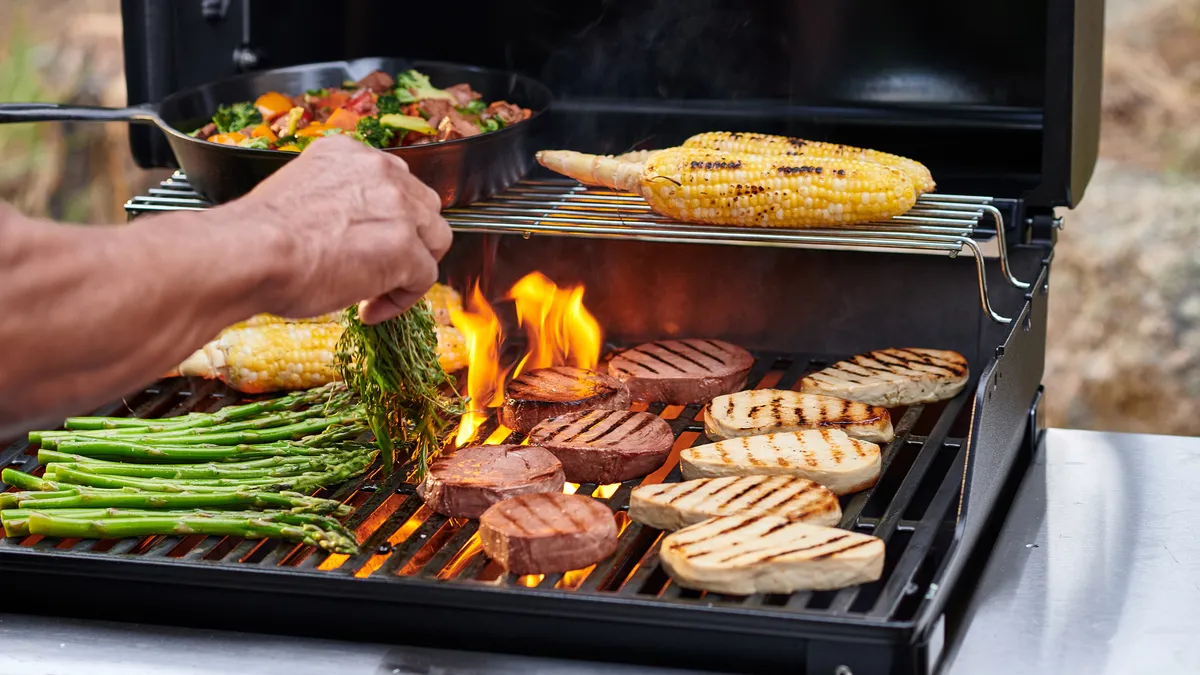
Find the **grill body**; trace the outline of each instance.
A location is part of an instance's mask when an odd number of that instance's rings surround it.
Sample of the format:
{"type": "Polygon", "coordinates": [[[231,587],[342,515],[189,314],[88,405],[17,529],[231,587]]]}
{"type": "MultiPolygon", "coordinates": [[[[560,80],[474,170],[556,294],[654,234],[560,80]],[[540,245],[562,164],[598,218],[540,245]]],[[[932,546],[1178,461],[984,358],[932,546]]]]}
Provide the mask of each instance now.
{"type": "MultiPolygon", "coordinates": [[[[1006,283],[993,259],[986,266],[994,309],[1013,318],[1007,325],[990,320],[979,303],[972,260],[941,255],[649,241],[625,237],[581,238],[468,231],[465,224],[443,266],[445,279],[461,287],[478,278],[489,297],[496,297],[523,274],[539,269],[560,283],[584,283],[586,304],[605,328],[610,348],[668,336],[706,336],[741,343],[756,355],[751,385],[791,388],[804,374],[859,351],[888,346],[923,346],[957,349],[971,361],[972,379],[966,390],[951,402],[893,410],[898,438],[884,449],[884,473],[874,489],[843,499],[844,527],[885,538],[889,554],[881,581],[841,591],[733,597],[687,591],[671,583],[657,561],[660,532],[629,522],[623,513],[636,480],[617,486],[580,485],[579,492],[604,499],[623,525],[618,553],[592,569],[537,578],[504,574],[477,549],[475,522],[447,519],[425,510],[410,484],[371,473],[328,494],[358,507],[347,523],[366,541],[358,557],[332,556],[305,546],[214,537],[153,537],[118,542],[28,539],[0,542],[0,566],[25,580],[9,594],[17,608],[99,618],[121,617],[138,621],[724,670],[829,672],[841,664],[858,673],[922,673],[936,661],[938,645],[953,637],[952,605],[971,590],[970,559],[983,553],[1039,430],[1034,416],[1044,355],[1046,284],[1052,248],[1046,242],[1008,246],[1011,274],[1034,282],[1024,291],[1006,283]]],[[[169,415],[221,407],[238,397],[212,382],[168,380],[112,405],[101,414],[169,415]]],[[[699,406],[652,406],[648,410],[665,417],[676,435],[675,452],[704,441],[699,406]]],[[[19,442],[0,455],[0,463],[37,471],[35,450],[19,442]]],[[[179,177],[162,188],[175,193],[173,207],[201,208],[179,177]]],[[[680,480],[676,454],[649,481],[680,480]]],[[[493,417],[479,433],[485,439],[497,428],[493,417]]],[[[485,205],[460,216],[468,223],[485,205]]]]}

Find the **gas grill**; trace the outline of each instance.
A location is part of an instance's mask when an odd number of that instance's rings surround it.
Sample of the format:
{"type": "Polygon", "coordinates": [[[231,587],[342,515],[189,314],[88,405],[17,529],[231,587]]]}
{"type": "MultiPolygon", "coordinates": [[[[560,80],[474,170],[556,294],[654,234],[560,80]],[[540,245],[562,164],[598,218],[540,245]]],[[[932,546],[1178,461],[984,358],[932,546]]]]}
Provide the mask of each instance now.
{"type": "MultiPolygon", "coordinates": [[[[843,527],[885,539],[888,557],[880,581],[837,591],[736,597],[686,590],[672,583],[657,560],[661,532],[630,522],[624,512],[636,480],[616,486],[579,485],[576,492],[600,498],[615,511],[622,531],[617,553],[589,569],[542,576],[507,575],[481,552],[474,521],[444,518],[425,509],[410,483],[373,472],[322,494],[356,507],[347,522],[365,546],[352,558],[282,542],[194,536],[111,541],[27,539],[0,541],[0,567],[17,576],[8,596],[22,610],[106,618],[119,606],[123,618],[150,622],[720,670],[857,674],[930,672],[960,628],[956,608],[967,598],[1044,426],[1040,405],[1050,268],[1059,220],[1052,209],[1078,201],[1095,162],[1102,3],[1049,0],[965,4],[942,0],[911,7],[881,0],[846,3],[704,3],[686,10],[668,2],[559,3],[543,0],[515,12],[493,3],[466,3],[452,44],[427,26],[402,40],[406,55],[508,68],[539,78],[559,95],[540,145],[604,152],[671,145],[696,132],[721,129],[785,133],[876,147],[928,163],[940,187],[899,220],[836,230],[769,230],[682,225],[656,216],[634,197],[585,187],[538,172],[490,200],[446,212],[457,238],[442,266],[443,279],[460,289],[476,279],[491,298],[531,271],[587,288],[586,304],[606,331],[607,352],[666,336],[719,338],[743,345],[757,357],[749,386],[792,388],[803,375],[856,353],[890,346],[956,349],[971,362],[971,383],[954,400],[892,411],[897,437],[883,450],[883,473],[875,488],[843,498],[843,527]]],[[[321,10],[322,22],[282,20],[255,2],[173,3],[125,0],[126,54],[131,104],[242,69],[388,52],[395,38],[382,27],[404,25],[393,3],[355,2],[321,10]]],[[[216,383],[173,379],[132,394],[97,414],[172,415],[230,405],[239,397],[216,383]]],[[[648,481],[679,481],[678,451],[705,441],[698,406],[638,406],[666,419],[677,437],[671,457],[648,481]]],[[[209,207],[178,173],[126,205],[130,216],[209,207]]],[[[138,128],[131,143],[139,163],[168,165],[160,139],[138,128]]],[[[0,464],[38,471],[35,449],[20,441],[0,454],[0,464]]],[[[502,443],[494,416],[476,437],[502,443]]]]}

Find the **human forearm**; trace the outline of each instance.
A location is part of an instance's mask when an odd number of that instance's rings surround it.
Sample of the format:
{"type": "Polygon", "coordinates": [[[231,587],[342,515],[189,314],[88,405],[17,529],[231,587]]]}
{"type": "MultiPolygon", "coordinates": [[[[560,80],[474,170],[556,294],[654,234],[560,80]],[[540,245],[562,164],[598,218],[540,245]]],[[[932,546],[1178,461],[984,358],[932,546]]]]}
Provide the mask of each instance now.
{"type": "Polygon", "coordinates": [[[0,205],[0,355],[0,434],[84,410],[156,378],[225,326],[267,308],[279,279],[274,267],[283,256],[269,228],[243,226],[242,220],[253,217],[236,206],[207,213],[177,213],[118,227],[73,227],[29,219],[0,205]]]}

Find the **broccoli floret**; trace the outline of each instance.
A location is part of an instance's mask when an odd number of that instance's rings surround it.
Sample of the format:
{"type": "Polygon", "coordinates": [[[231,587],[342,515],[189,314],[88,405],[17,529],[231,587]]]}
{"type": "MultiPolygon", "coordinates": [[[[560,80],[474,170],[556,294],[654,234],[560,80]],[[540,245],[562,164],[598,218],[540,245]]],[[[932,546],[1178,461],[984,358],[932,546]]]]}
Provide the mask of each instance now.
{"type": "Polygon", "coordinates": [[[237,145],[244,148],[265,149],[269,149],[270,143],[266,137],[253,137],[239,141],[237,145]]]}
{"type": "Polygon", "coordinates": [[[489,118],[480,120],[479,125],[480,129],[485,133],[495,131],[505,126],[503,122],[498,117],[491,117],[489,118]]]}
{"type": "Polygon", "coordinates": [[[240,102],[227,106],[223,105],[219,106],[212,119],[219,132],[226,133],[237,131],[246,127],[256,125],[262,122],[262,115],[251,102],[240,102]]]}
{"type": "Polygon", "coordinates": [[[399,98],[395,92],[380,95],[376,101],[377,108],[380,114],[399,114],[404,104],[401,103],[399,98]]]}
{"type": "Polygon", "coordinates": [[[318,88],[314,89],[310,89],[305,92],[307,96],[317,98],[326,96],[328,92],[326,88],[318,88]]]}
{"type": "Polygon", "coordinates": [[[391,129],[380,124],[379,118],[375,117],[363,117],[358,121],[355,133],[355,138],[368,145],[379,148],[386,147],[394,137],[394,133],[391,129]]]}
{"type": "Polygon", "coordinates": [[[400,103],[410,103],[425,99],[442,99],[454,101],[453,95],[444,90],[433,87],[427,76],[415,70],[410,70],[403,73],[398,74],[395,92],[400,103]]]}
{"type": "Polygon", "coordinates": [[[461,113],[469,115],[480,115],[485,112],[487,106],[484,101],[478,99],[471,101],[466,105],[458,108],[461,113]]]}

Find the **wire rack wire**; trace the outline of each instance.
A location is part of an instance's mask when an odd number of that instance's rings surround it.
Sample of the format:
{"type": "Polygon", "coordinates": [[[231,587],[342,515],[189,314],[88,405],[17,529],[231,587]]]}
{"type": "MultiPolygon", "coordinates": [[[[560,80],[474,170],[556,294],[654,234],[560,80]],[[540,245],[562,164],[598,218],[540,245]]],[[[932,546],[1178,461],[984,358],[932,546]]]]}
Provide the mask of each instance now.
{"type": "MultiPolygon", "coordinates": [[[[1010,268],[1003,215],[990,196],[923,194],[909,213],[881,222],[830,228],[806,228],[802,229],[723,227],[680,223],[653,212],[640,196],[581,185],[571,180],[546,180],[524,180],[485,201],[446,210],[443,214],[455,231],[516,234],[527,238],[536,235],[617,238],[664,242],[800,248],[829,248],[936,253],[955,257],[965,252],[974,259],[981,307],[990,319],[1003,325],[1012,321],[995,310],[988,289],[984,245],[994,240],[995,257],[1005,283],[1022,290],[1031,285],[1015,277],[1010,268]]],[[[177,172],[170,178],[124,205],[131,217],[145,213],[182,210],[201,210],[211,206],[193,190],[182,172],[177,172]]]]}

